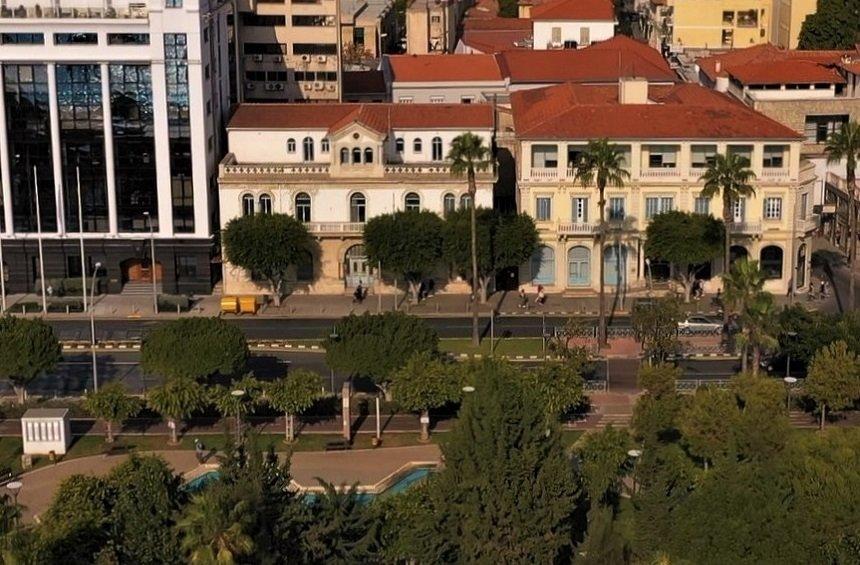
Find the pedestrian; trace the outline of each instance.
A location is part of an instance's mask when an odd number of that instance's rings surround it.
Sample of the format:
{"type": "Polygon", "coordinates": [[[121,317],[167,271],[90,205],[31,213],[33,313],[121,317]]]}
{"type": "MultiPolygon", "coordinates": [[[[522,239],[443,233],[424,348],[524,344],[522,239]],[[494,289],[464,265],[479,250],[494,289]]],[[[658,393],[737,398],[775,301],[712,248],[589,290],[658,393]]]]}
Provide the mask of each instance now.
{"type": "Polygon", "coordinates": [[[524,289],[520,288],[518,293],[519,301],[518,307],[521,309],[526,309],[528,306],[528,298],[526,293],[524,289]]]}
{"type": "Polygon", "coordinates": [[[361,280],[360,279],[358,285],[353,294],[353,303],[358,303],[360,304],[363,300],[365,295],[361,280]]]}
{"type": "Polygon", "coordinates": [[[204,461],[204,449],[205,449],[203,444],[200,440],[195,438],[194,442],[195,448],[195,455],[198,463],[202,464],[204,461]]]}
{"type": "Polygon", "coordinates": [[[546,299],[544,288],[542,285],[539,285],[537,291],[537,296],[535,302],[538,305],[542,305],[545,303],[546,299]]]}

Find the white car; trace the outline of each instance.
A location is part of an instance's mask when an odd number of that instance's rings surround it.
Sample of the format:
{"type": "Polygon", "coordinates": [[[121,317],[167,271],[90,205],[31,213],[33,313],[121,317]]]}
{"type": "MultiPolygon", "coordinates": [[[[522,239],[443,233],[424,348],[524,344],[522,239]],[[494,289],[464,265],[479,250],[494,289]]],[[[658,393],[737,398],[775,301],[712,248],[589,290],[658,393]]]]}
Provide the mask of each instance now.
{"type": "Polygon", "coordinates": [[[722,323],[714,320],[703,315],[690,315],[685,320],[678,323],[678,327],[679,333],[687,335],[694,334],[714,334],[722,332],[722,323]]]}

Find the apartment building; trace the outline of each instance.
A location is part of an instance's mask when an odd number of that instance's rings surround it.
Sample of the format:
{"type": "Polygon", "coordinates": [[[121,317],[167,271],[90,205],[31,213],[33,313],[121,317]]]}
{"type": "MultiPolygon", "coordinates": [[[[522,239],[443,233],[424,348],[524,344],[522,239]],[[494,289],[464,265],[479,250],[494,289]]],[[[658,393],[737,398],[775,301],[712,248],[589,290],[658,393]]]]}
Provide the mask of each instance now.
{"type": "Polygon", "coordinates": [[[341,0],[340,20],[341,24],[341,39],[344,63],[348,66],[375,66],[382,53],[389,52],[397,41],[399,36],[397,20],[393,0],[341,0]]]}
{"type": "Polygon", "coordinates": [[[534,50],[580,48],[589,46],[593,42],[603,41],[613,37],[616,21],[612,0],[551,0],[532,7],[529,16],[533,23],[533,46],[534,50]]]}
{"type": "Polygon", "coordinates": [[[457,44],[458,34],[464,15],[471,3],[466,0],[411,0],[408,4],[406,11],[406,54],[430,54],[449,53],[453,52],[457,44]]]}
{"type": "MultiPolygon", "coordinates": [[[[241,104],[228,125],[229,152],[222,162],[219,175],[221,226],[241,215],[276,213],[291,214],[304,223],[318,244],[317,250],[291,273],[293,292],[340,293],[361,283],[366,288],[379,289],[377,265],[370,265],[364,250],[362,235],[365,222],[376,215],[402,210],[428,210],[441,214],[470,204],[465,179],[453,177],[446,156],[452,139],[467,131],[480,135],[488,146],[492,146],[494,121],[492,106],[484,104],[461,105],[439,104],[329,104],[324,107],[313,105],[241,104]]],[[[224,292],[230,294],[267,294],[271,290],[242,269],[230,265],[228,256],[224,264],[224,292]]],[[[478,206],[493,207],[494,172],[479,173],[476,198],[478,206]]],[[[441,272],[436,286],[444,290],[447,273],[441,272]]]]}
{"type": "Polygon", "coordinates": [[[213,253],[212,226],[217,165],[221,157],[221,129],[229,106],[228,3],[193,0],[91,2],[87,0],[58,0],[45,4],[27,0],[15,8],[0,7],[0,76],[5,92],[0,101],[0,177],[3,181],[0,232],[8,292],[33,292],[42,279],[79,279],[82,271],[92,274],[98,262],[101,290],[116,292],[156,280],[165,292],[208,292],[219,273],[211,272],[213,253]],[[152,241],[157,252],[154,263],[149,250],[152,241]],[[79,240],[84,239],[83,258],[79,240]]]}
{"type": "MultiPolygon", "coordinates": [[[[536,219],[542,245],[520,273],[521,284],[542,285],[555,292],[589,293],[599,289],[598,207],[596,189],[574,179],[574,169],[589,139],[606,138],[621,148],[630,177],[623,188],[608,187],[606,194],[607,242],[605,253],[605,280],[620,296],[629,289],[644,288],[650,276],[657,280],[669,275],[669,267],[653,260],[647,266],[643,249],[648,221],[658,213],[674,209],[721,216],[721,200],[702,198],[700,177],[714,154],[732,152],[746,157],[756,175],[755,196],[735,202],[732,228],[732,257],[746,256],[759,261],[767,276],[766,289],[779,294],[802,289],[809,283],[811,233],[816,226],[810,199],[815,174],[812,166],[801,160],[802,137],[794,131],[720,94],[694,84],[650,85],[643,79],[624,78],[616,85],[595,86],[566,84],[513,93],[512,104],[520,208],[536,219]]],[[[716,290],[723,267],[717,258],[701,272],[707,290],[716,290]]]]}

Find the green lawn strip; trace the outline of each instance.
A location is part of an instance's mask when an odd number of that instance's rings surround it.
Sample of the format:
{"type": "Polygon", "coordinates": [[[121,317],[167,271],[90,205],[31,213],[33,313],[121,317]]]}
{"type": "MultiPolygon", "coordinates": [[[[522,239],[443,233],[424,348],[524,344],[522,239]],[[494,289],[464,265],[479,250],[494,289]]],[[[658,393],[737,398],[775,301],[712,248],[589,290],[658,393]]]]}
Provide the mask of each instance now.
{"type": "MultiPolygon", "coordinates": [[[[495,356],[526,356],[535,355],[539,356],[543,354],[543,340],[539,338],[500,338],[495,341],[495,356]]],[[[477,353],[488,357],[490,353],[490,338],[484,338],[478,348],[474,348],[471,344],[471,340],[467,338],[446,338],[440,339],[439,346],[441,351],[457,355],[464,354],[473,355],[477,353]]]]}

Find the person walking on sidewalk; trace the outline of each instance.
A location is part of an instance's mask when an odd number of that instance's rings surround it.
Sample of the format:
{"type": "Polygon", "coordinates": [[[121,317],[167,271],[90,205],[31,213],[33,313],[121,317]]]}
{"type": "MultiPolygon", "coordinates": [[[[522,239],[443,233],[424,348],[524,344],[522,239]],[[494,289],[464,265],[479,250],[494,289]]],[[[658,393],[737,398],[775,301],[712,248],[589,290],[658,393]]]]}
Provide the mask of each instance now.
{"type": "Polygon", "coordinates": [[[528,306],[528,298],[524,288],[520,288],[518,293],[518,297],[519,301],[518,304],[518,308],[522,309],[526,309],[528,306]]]}

